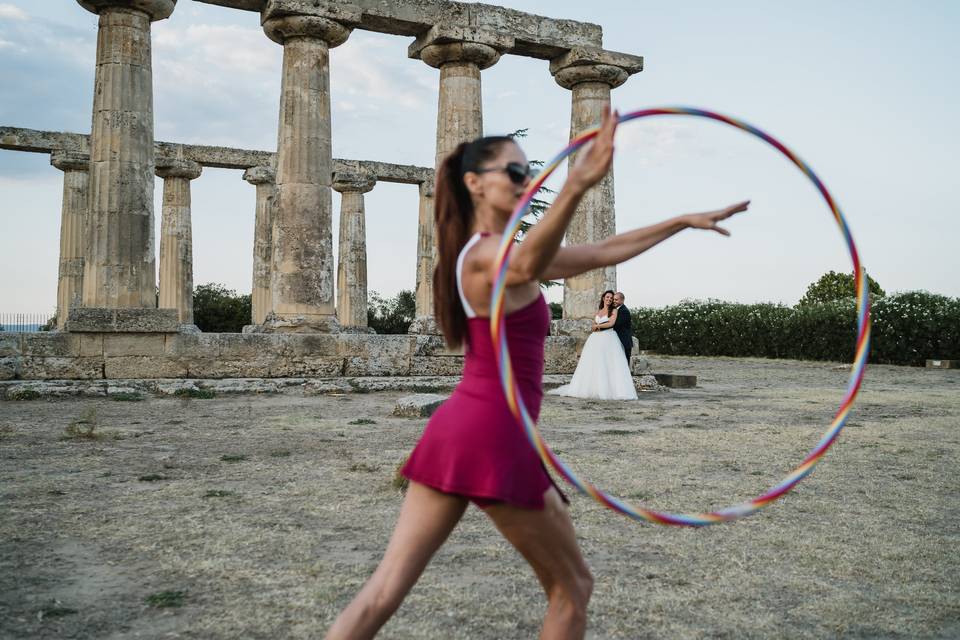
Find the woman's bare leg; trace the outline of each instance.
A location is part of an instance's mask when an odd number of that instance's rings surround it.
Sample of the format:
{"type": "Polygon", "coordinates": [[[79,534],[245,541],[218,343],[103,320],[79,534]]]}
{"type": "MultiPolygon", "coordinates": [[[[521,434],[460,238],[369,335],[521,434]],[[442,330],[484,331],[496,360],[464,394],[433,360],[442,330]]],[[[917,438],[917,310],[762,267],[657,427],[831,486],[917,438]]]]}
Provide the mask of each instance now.
{"type": "Polygon", "coordinates": [[[545,508],[541,511],[524,509],[504,504],[487,507],[485,511],[503,535],[520,552],[533,568],[547,595],[549,604],[541,632],[541,639],[583,639],[586,623],[586,612],[593,585],[593,579],[577,544],[574,529],[566,507],[555,488],[551,487],[545,495],[545,508]]]}
{"type": "Polygon", "coordinates": [[[466,499],[440,492],[415,482],[411,482],[393,533],[382,560],[373,574],[350,604],[341,612],[326,636],[328,640],[340,638],[372,638],[395,611],[416,582],[435,552],[443,543],[461,518],[467,505],[466,499]]]}

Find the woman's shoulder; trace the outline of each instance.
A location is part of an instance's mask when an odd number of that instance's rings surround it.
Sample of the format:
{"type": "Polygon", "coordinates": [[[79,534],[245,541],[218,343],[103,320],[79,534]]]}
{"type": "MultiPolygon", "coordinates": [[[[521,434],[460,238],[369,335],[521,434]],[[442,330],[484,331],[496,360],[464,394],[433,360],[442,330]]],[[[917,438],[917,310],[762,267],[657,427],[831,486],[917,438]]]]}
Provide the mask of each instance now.
{"type": "Polygon", "coordinates": [[[489,234],[483,233],[477,240],[465,257],[465,262],[475,269],[484,269],[490,265],[496,258],[500,241],[502,234],[489,234]]]}

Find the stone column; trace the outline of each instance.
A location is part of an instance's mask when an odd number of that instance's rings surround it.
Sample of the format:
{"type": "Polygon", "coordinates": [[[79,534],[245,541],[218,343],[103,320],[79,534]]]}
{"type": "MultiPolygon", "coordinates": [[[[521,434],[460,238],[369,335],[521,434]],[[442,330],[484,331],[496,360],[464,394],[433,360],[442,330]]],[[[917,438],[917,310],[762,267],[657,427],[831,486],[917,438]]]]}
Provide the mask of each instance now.
{"type": "MultiPolygon", "coordinates": [[[[502,52],[514,46],[514,38],[482,30],[441,24],[435,26],[415,41],[408,50],[410,57],[417,58],[440,71],[435,168],[461,143],[471,141],[483,135],[481,72],[498,62],[502,52]]],[[[421,194],[418,235],[417,318],[408,330],[412,333],[439,333],[433,318],[432,281],[435,249],[432,186],[421,185],[421,194]]]]}
{"type": "Polygon", "coordinates": [[[83,7],[99,15],[93,113],[90,141],[90,253],[84,271],[83,303],[85,307],[123,309],[156,308],[155,252],[153,222],[154,149],[151,50],[151,21],[167,18],[174,10],[175,0],[78,0],[83,7]]]}
{"type": "Polygon", "coordinates": [[[268,313],[272,310],[271,282],[272,240],[276,188],[275,183],[276,173],[271,167],[260,166],[247,169],[243,175],[243,179],[256,186],[256,206],[253,255],[252,308],[252,325],[262,325],[268,313]]]}
{"type": "MultiPolygon", "coordinates": [[[[572,91],[571,125],[570,134],[571,139],[583,131],[599,124],[603,107],[610,104],[611,89],[623,84],[631,74],[642,70],[642,58],[592,49],[575,49],[551,62],[550,69],[557,83],[572,91]]],[[[573,245],[596,242],[615,234],[614,181],[612,171],[585,195],[566,233],[566,244],[573,245]]],[[[616,267],[607,267],[564,280],[563,320],[577,321],[594,316],[601,293],[607,289],[616,289],[616,267]]],[[[571,167],[576,160],[575,155],[569,161],[571,167]]]]}
{"type": "Polygon", "coordinates": [[[334,280],[332,238],[332,195],[330,191],[332,164],[329,75],[329,49],[345,42],[352,29],[336,21],[315,15],[265,14],[263,24],[266,35],[284,46],[276,174],[277,203],[273,232],[271,287],[273,307],[263,326],[264,331],[337,332],[338,328],[334,300],[334,280]]]}
{"type": "Polygon", "coordinates": [[[409,333],[426,334],[434,334],[439,333],[433,314],[433,274],[436,257],[436,238],[434,226],[434,182],[419,183],[419,206],[416,286],[415,297],[416,305],[415,318],[409,329],[409,333]]]}
{"type": "Polygon", "coordinates": [[[70,309],[81,307],[82,298],[83,274],[86,251],[86,230],[89,202],[88,180],[89,155],[62,151],[53,151],[50,160],[52,165],[64,172],[61,225],[60,230],[60,252],[56,318],[58,329],[63,329],[70,309]]]}
{"type": "Polygon", "coordinates": [[[367,271],[364,194],[373,189],[376,183],[375,177],[367,172],[359,171],[338,171],[333,178],[333,188],[341,194],[341,210],[339,228],[339,241],[337,281],[337,305],[338,319],[342,330],[367,331],[367,271]]]}
{"type": "Polygon", "coordinates": [[[191,202],[190,181],[200,176],[202,168],[198,163],[189,160],[172,159],[158,161],[155,174],[164,180],[162,210],[160,249],[159,308],[177,310],[178,322],[182,325],[193,325],[193,276],[191,202]]]}

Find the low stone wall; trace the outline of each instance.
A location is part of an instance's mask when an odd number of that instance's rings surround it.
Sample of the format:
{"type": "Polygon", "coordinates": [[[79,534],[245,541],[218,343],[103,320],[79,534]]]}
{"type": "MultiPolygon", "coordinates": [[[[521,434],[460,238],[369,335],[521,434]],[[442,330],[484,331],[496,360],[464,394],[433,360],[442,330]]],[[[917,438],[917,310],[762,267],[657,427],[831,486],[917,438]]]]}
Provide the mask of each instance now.
{"type": "MultiPolygon", "coordinates": [[[[323,334],[113,333],[41,332],[37,333],[0,333],[0,380],[208,378],[273,378],[361,376],[459,376],[463,365],[463,354],[446,350],[441,337],[417,335],[323,334]]],[[[579,346],[573,337],[550,336],[546,343],[545,369],[547,374],[573,373],[579,346]]]]}

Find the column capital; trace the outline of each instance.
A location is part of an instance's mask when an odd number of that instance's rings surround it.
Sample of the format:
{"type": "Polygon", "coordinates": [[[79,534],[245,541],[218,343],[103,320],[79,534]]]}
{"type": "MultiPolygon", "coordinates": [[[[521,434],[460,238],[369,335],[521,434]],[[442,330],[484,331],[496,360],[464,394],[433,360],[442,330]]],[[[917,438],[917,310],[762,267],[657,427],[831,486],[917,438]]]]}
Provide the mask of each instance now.
{"type": "Polygon", "coordinates": [[[336,171],[333,176],[332,188],[340,193],[351,192],[365,193],[371,191],[375,186],[377,181],[376,176],[369,172],[364,170],[347,169],[336,171]]]}
{"type": "Polygon", "coordinates": [[[95,14],[99,14],[104,10],[110,8],[123,8],[136,10],[147,14],[153,22],[168,18],[174,10],[177,0],[77,0],[82,7],[95,14]]]}
{"type": "Polygon", "coordinates": [[[454,62],[473,62],[482,70],[490,67],[497,62],[503,52],[512,49],[515,45],[515,38],[485,29],[452,25],[437,24],[416,39],[408,48],[408,57],[421,60],[430,66],[438,68],[447,63],[454,62]]]}
{"type": "Polygon", "coordinates": [[[202,167],[199,163],[190,160],[180,159],[157,158],[155,168],[155,172],[158,177],[165,178],[186,178],[190,180],[198,178],[202,171],[202,167]]]}
{"type": "Polygon", "coordinates": [[[596,82],[605,84],[612,88],[622,85],[630,76],[643,70],[643,57],[608,51],[602,49],[589,47],[577,47],[552,60],[550,64],[550,71],[557,83],[564,88],[571,89],[578,84],[586,82],[596,82]]]}
{"type": "Polygon", "coordinates": [[[270,39],[282,45],[290,38],[310,38],[322,40],[331,48],[341,45],[347,40],[354,26],[360,22],[362,15],[360,8],[354,5],[328,1],[314,0],[269,0],[261,13],[261,23],[266,34],[270,39]]]}
{"type": "Polygon", "coordinates": [[[265,166],[256,166],[245,169],[242,178],[249,183],[254,185],[267,184],[274,184],[276,179],[276,173],[273,168],[265,166]]]}
{"type": "Polygon", "coordinates": [[[63,171],[89,171],[89,166],[90,158],[89,154],[80,152],[59,150],[53,150],[50,155],[50,162],[52,166],[63,171]]]}

